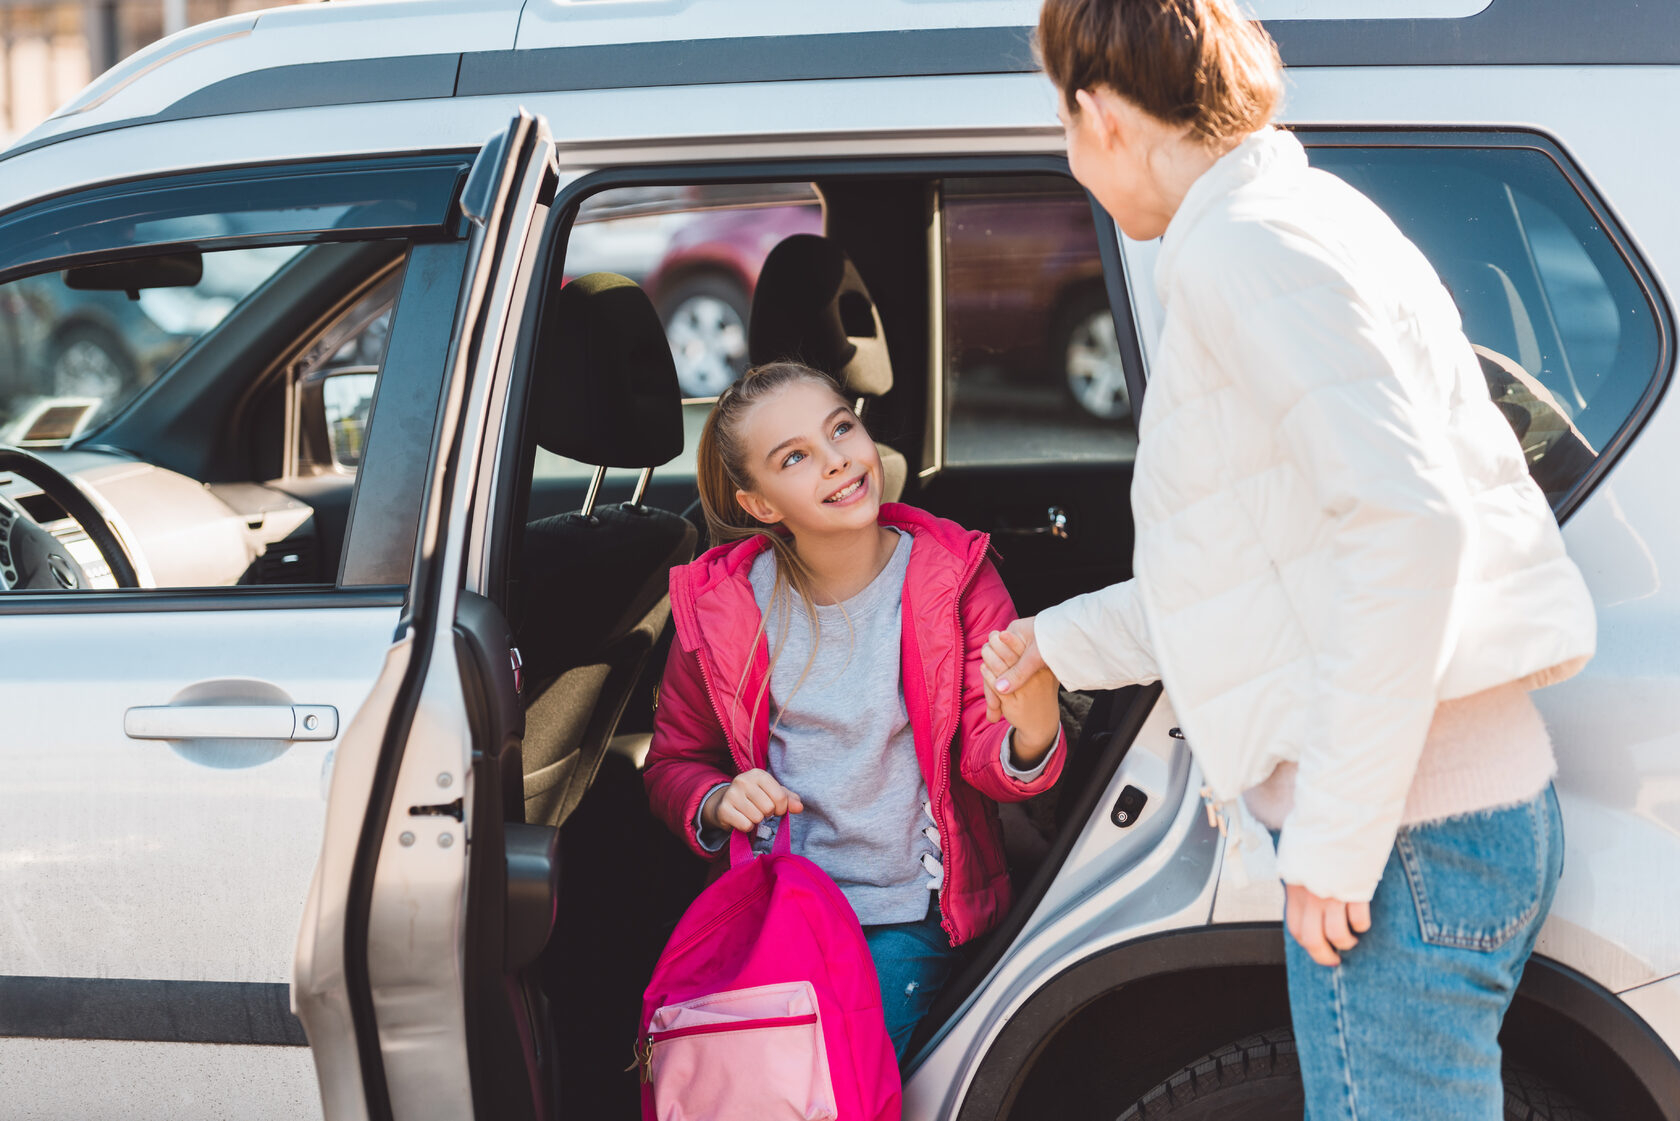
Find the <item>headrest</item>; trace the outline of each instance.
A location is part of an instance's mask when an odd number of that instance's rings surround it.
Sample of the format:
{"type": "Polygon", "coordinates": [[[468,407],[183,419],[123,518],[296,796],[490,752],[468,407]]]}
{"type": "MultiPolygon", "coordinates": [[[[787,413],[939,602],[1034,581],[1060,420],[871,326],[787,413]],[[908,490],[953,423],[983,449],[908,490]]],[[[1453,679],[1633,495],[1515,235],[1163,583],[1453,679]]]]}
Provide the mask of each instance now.
{"type": "Polygon", "coordinates": [[[749,354],[754,366],[781,360],[796,360],[833,376],[850,395],[881,396],[893,387],[892,371],[879,314],[860,275],[842,248],[823,236],[796,233],[780,242],[766,258],[757,280],[750,317],[749,354]]]}
{"type": "Polygon", "coordinates": [[[596,466],[628,468],[658,467],[679,455],[683,446],[681,394],[672,357],[660,319],[650,299],[636,283],[620,275],[601,272],[576,278],[550,297],[540,322],[534,369],[533,414],[538,444],[553,453],[596,466]]]}

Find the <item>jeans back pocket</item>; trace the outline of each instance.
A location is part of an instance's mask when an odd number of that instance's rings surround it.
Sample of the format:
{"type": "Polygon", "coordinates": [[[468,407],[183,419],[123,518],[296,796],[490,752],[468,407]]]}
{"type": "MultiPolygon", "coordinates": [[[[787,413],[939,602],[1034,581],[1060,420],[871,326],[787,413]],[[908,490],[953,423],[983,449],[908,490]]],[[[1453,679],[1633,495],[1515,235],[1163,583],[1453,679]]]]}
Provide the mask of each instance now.
{"type": "Polygon", "coordinates": [[[1428,944],[1484,951],[1496,950],[1537,920],[1547,898],[1557,863],[1554,795],[1549,790],[1521,805],[1469,814],[1400,829],[1395,842],[1416,907],[1422,939],[1428,944]]]}

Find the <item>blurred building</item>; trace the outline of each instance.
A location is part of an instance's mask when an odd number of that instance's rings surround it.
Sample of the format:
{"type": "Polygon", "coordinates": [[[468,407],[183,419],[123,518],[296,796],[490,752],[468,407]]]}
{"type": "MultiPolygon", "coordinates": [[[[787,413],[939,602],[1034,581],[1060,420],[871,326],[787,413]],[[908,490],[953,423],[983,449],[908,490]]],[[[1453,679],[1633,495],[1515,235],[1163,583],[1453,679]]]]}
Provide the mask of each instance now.
{"type": "Polygon", "coordinates": [[[314,0],[0,0],[0,147],[30,130],[100,73],[128,55],[158,39],[190,25],[230,14],[314,0]]]}

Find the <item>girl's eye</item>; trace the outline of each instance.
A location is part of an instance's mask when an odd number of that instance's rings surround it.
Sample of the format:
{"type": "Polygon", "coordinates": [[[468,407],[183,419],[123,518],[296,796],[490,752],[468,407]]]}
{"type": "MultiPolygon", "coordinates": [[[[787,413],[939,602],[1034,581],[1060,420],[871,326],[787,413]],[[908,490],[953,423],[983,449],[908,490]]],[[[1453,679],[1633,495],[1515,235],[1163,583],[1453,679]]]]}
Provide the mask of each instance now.
{"type": "Polygon", "coordinates": [[[854,423],[850,421],[842,421],[837,424],[834,431],[836,437],[844,435],[854,427],[854,423]]]}
{"type": "Polygon", "coordinates": [[[799,451],[789,452],[789,455],[783,459],[782,465],[784,468],[792,466],[804,458],[805,453],[799,451]]]}

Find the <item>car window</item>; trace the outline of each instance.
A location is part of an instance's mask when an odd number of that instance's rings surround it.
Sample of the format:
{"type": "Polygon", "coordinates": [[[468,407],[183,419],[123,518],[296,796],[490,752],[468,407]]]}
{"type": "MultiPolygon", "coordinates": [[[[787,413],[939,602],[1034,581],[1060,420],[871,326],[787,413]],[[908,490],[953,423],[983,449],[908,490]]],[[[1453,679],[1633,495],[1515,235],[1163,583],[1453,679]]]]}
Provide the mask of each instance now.
{"type": "Polygon", "coordinates": [[[943,309],[944,461],[947,466],[1020,463],[1046,460],[1127,461],[1135,452],[1135,436],[1114,319],[1108,302],[1092,209],[1085,192],[1064,175],[946,178],[940,188],[943,309]]]}
{"type": "MultiPolygon", "coordinates": [[[[771,249],[788,235],[823,232],[823,204],[810,183],[757,183],[615,188],[592,195],[582,203],[567,245],[564,266],[565,280],[603,270],[624,275],[642,285],[659,311],[685,400],[685,444],[683,454],[657,471],[663,477],[693,477],[698,434],[714,398],[748,368],[747,323],[758,272],[771,249]]],[[[538,448],[535,472],[538,478],[588,478],[595,468],[538,448]]],[[[639,472],[615,469],[607,474],[608,498],[628,489],[639,472]]]]}
{"type": "MultiPolygon", "coordinates": [[[[404,274],[400,242],[347,243],[169,253],[99,262],[0,284],[0,443],[26,447],[67,471],[104,504],[143,588],[209,588],[242,585],[331,584],[339,567],[352,491],[362,460],[395,302],[404,274]]],[[[0,476],[0,494],[57,544],[35,534],[36,549],[57,548],[74,563],[70,587],[117,588],[112,568],[82,527],[26,473],[0,476]]],[[[5,585],[45,590],[38,566],[5,585]]]]}
{"type": "Polygon", "coordinates": [[[181,262],[186,271],[167,276],[160,265],[155,276],[92,275],[84,268],[28,276],[0,286],[0,442],[29,447],[53,446],[94,428],[124,407],[143,389],[162,378],[195,341],[216,327],[297,252],[296,247],[260,247],[202,254],[198,272],[181,262]],[[124,280],[157,286],[119,287],[124,280]]]}
{"type": "Polygon", "coordinates": [[[1533,476],[1556,505],[1562,500],[1634,411],[1657,373],[1660,339],[1652,307],[1635,273],[1574,185],[1549,155],[1535,149],[1309,147],[1312,163],[1344,178],[1382,206],[1431,261],[1459,307],[1467,337],[1478,349],[1491,395],[1519,434],[1533,476]]]}

